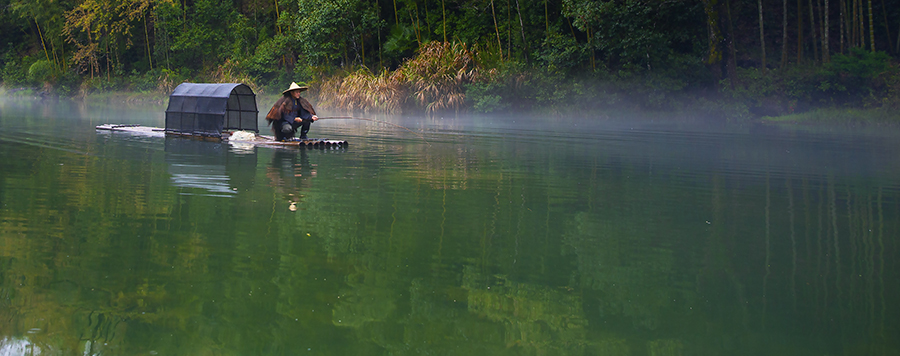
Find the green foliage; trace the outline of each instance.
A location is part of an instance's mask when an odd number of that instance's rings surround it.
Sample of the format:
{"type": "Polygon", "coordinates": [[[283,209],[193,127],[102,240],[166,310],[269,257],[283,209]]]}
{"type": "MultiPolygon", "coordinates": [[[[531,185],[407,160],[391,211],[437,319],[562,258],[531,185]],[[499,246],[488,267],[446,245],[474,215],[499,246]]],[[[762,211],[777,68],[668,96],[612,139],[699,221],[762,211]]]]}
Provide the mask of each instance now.
{"type": "Polygon", "coordinates": [[[832,62],[821,68],[796,66],[783,69],[763,71],[755,68],[738,69],[738,81],[732,90],[732,84],[725,79],[721,86],[731,99],[747,103],[757,116],[777,116],[808,111],[816,107],[880,107],[892,105],[892,100],[887,99],[895,96],[897,71],[889,65],[888,58],[884,53],[853,49],[849,55],[835,55],[832,62]]]}
{"type": "Polygon", "coordinates": [[[289,54],[288,39],[282,35],[277,35],[272,38],[266,38],[261,41],[260,45],[256,47],[253,55],[241,62],[243,67],[250,75],[262,78],[267,81],[275,78],[279,73],[283,72],[276,64],[289,54]]]}
{"type": "Polygon", "coordinates": [[[299,59],[309,65],[327,64],[332,65],[349,65],[353,63],[365,64],[362,59],[364,50],[363,43],[366,37],[383,26],[382,21],[378,17],[372,3],[359,0],[297,0],[298,12],[290,16],[290,23],[292,27],[291,39],[299,44],[301,54],[299,59]]]}
{"type": "Polygon", "coordinates": [[[53,88],[56,94],[63,96],[71,96],[75,95],[78,88],[82,79],[80,75],[75,72],[71,70],[66,70],[61,72],[53,88]]]}
{"type": "Polygon", "coordinates": [[[414,27],[405,24],[391,27],[390,35],[384,43],[382,54],[390,67],[395,67],[404,61],[405,59],[410,58],[414,55],[418,45],[414,27]]]}
{"type": "Polygon", "coordinates": [[[890,68],[889,63],[889,56],[883,52],[872,52],[859,48],[851,48],[849,55],[838,54],[832,57],[832,61],[825,66],[820,74],[821,78],[818,86],[819,90],[828,95],[833,103],[842,105],[863,100],[873,95],[883,95],[886,87],[882,78],[890,68]]]}
{"type": "Polygon", "coordinates": [[[870,81],[888,69],[890,57],[884,52],[877,51],[873,52],[857,47],[853,47],[848,55],[841,54],[837,54],[832,57],[832,61],[824,68],[833,76],[848,76],[856,80],[863,81],[870,81]]]}
{"type": "Polygon", "coordinates": [[[678,1],[662,2],[637,0],[615,1],[585,0],[564,0],[563,14],[573,18],[573,25],[582,31],[593,34],[589,44],[590,48],[599,52],[603,61],[609,64],[611,68],[628,68],[628,70],[640,70],[666,66],[674,53],[690,54],[696,51],[693,45],[693,39],[703,35],[693,23],[702,22],[703,14],[700,3],[678,1]]]}
{"type": "Polygon", "coordinates": [[[509,108],[509,103],[504,100],[504,94],[507,88],[504,82],[492,81],[490,82],[479,82],[470,84],[465,87],[465,93],[467,100],[471,105],[474,112],[481,113],[501,112],[509,108]]]}
{"type": "Polygon", "coordinates": [[[31,57],[26,57],[20,60],[13,58],[8,58],[4,60],[4,64],[2,68],[0,68],[0,78],[5,86],[20,86],[29,84],[27,78],[27,69],[34,60],[29,60],[31,57]]]}
{"type": "Polygon", "coordinates": [[[43,83],[50,82],[54,80],[57,74],[55,69],[52,63],[46,60],[38,60],[31,65],[28,70],[27,77],[28,80],[35,83],[43,83]]]}
{"type": "Polygon", "coordinates": [[[219,0],[197,0],[189,9],[183,9],[178,2],[171,3],[165,2],[158,4],[155,14],[165,22],[157,22],[158,30],[172,37],[170,46],[172,65],[169,67],[183,67],[195,70],[212,68],[233,57],[249,57],[255,44],[251,39],[254,31],[248,19],[234,9],[231,1],[219,0]]]}
{"type": "MultiPolygon", "coordinates": [[[[0,0],[0,29],[5,43],[0,43],[0,78],[6,86],[53,85],[61,92],[89,92],[97,90],[169,91],[182,81],[243,81],[260,91],[279,92],[289,81],[308,80],[316,93],[318,84],[330,83],[332,89],[345,85],[370,92],[348,90],[340,103],[355,97],[363,107],[394,112],[398,107],[496,112],[510,109],[561,112],[576,106],[589,109],[616,107],[669,110],[691,105],[687,93],[724,94],[725,106],[744,107],[765,115],[784,114],[820,106],[896,107],[900,89],[888,54],[855,48],[845,55],[834,54],[831,62],[821,66],[796,65],[764,72],[739,68],[737,82],[719,81],[721,68],[708,67],[701,61],[713,52],[722,52],[727,40],[734,40],[742,60],[754,61],[758,27],[754,6],[733,5],[735,30],[725,29],[723,3],[648,0],[482,1],[453,0],[439,1],[286,0],[267,2],[217,0],[0,0]],[[434,50],[428,46],[445,38],[470,50],[472,64],[460,73],[443,71],[448,68],[461,69],[450,61],[417,59],[417,54],[434,50]],[[718,26],[722,42],[710,47],[710,26],[718,26]],[[484,74],[477,81],[469,77],[471,67],[484,74]],[[345,80],[331,77],[337,73],[348,76],[345,80]],[[418,66],[435,66],[420,73],[418,66]]],[[[802,60],[808,60],[812,51],[806,47],[802,60]]],[[[719,98],[698,99],[706,105],[719,98]]],[[[769,39],[777,32],[766,26],[769,39]]]]}
{"type": "Polygon", "coordinates": [[[541,46],[536,50],[535,57],[550,70],[572,70],[584,66],[589,59],[588,51],[585,47],[578,43],[574,37],[566,36],[556,33],[552,33],[545,38],[541,46]]]}

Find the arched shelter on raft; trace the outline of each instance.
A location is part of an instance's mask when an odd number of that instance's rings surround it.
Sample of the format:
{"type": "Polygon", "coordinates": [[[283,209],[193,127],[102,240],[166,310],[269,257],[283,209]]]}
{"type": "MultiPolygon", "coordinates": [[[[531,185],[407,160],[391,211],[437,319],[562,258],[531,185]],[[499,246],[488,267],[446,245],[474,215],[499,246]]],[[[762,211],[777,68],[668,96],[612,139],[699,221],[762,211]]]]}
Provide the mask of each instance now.
{"type": "Polygon", "coordinates": [[[238,83],[224,83],[220,84],[202,83],[181,83],[170,96],[165,119],[165,132],[173,134],[221,138],[224,131],[244,130],[258,132],[258,111],[254,94],[251,88],[244,84],[238,83]]]}

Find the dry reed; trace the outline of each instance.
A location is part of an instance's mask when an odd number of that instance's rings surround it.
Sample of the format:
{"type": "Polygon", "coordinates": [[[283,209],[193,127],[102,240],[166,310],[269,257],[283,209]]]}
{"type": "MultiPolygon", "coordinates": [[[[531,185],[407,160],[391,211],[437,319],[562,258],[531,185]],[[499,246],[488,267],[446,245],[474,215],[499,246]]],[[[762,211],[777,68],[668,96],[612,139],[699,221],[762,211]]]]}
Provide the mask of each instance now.
{"type": "Polygon", "coordinates": [[[423,45],[416,57],[408,61],[392,72],[386,70],[377,75],[372,73],[367,68],[362,68],[348,74],[331,77],[322,82],[320,93],[320,105],[354,111],[377,111],[387,113],[401,113],[404,108],[414,107],[423,108],[430,114],[440,111],[452,110],[457,111],[465,108],[465,85],[483,79],[490,79],[495,70],[484,71],[488,75],[482,75],[476,63],[476,54],[474,49],[467,48],[465,44],[455,43],[432,42],[423,45]]]}

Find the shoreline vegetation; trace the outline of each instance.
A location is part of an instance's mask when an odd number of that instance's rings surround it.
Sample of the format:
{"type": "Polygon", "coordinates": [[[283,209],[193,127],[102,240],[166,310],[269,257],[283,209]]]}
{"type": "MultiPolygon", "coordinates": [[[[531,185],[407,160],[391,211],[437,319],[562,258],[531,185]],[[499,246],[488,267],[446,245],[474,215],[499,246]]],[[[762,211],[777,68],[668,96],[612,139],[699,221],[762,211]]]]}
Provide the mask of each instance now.
{"type": "Polygon", "coordinates": [[[471,3],[464,0],[421,1],[417,0],[278,0],[266,3],[211,0],[0,0],[0,29],[7,43],[0,43],[0,96],[67,97],[162,103],[180,82],[246,83],[260,96],[276,95],[292,81],[307,83],[317,107],[348,112],[426,115],[509,113],[598,116],[613,112],[696,115],[727,120],[758,120],[769,123],[854,122],[900,123],[900,72],[895,55],[900,52],[900,34],[889,32],[898,25],[900,0],[886,0],[874,8],[884,16],[865,15],[844,1],[825,4],[760,0],[753,4],[725,1],[575,0],[471,3]]]}

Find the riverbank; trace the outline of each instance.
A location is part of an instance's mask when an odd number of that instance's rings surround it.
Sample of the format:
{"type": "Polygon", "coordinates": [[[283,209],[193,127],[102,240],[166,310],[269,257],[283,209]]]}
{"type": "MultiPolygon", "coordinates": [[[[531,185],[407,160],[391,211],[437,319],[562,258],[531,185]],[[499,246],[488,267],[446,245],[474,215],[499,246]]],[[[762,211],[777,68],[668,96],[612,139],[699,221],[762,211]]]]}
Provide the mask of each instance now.
{"type": "Polygon", "coordinates": [[[785,126],[796,126],[827,125],[837,127],[843,126],[860,127],[869,127],[880,128],[885,127],[896,128],[900,127],[900,112],[884,108],[871,108],[869,109],[815,109],[804,113],[792,114],[774,117],[763,117],[758,120],[764,123],[785,126]]]}
{"type": "MultiPolygon", "coordinates": [[[[821,123],[843,125],[900,126],[900,70],[882,53],[855,51],[848,55],[835,55],[831,63],[816,67],[774,69],[738,68],[733,79],[716,80],[702,77],[703,68],[697,68],[696,73],[656,71],[610,73],[602,70],[566,74],[549,68],[490,63],[463,45],[434,42],[395,70],[375,72],[363,67],[329,72],[306,73],[303,77],[316,78],[305,83],[311,88],[305,94],[319,109],[366,114],[423,115],[500,114],[587,117],[663,118],[667,120],[757,121],[780,125],[821,123]]],[[[44,98],[71,97],[108,102],[165,104],[171,91],[181,82],[242,82],[253,88],[262,109],[272,102],[291,79],[265,81],[232,69],[215,71],[213,75],[191,77],[171,71],[128,75],[120,77],[86,79],[80,84],[46,83],[32,87],[0,88],[0,95],[44,98]]]]}
{"type": "MultiPolygon", "coordinates": [[[[606,99],[606,104],[617,101],[619,105],[568,105],[564,108],[556,107],[555,111],[549,112],[550,116],[592,117],[601,120],[621,118],[629,118],[640,121],[661,120],[680,122],[705,121],[758,122],[765,124],[781,126],[816,126],[825,125],[835,127],[900,127],[900,112],[889,107],[861,108],[813,108],[804,112],[770,116],[755,115],[746,104],[725,99],[715,100],[704,96],[688,97],[684,94],[679,100],[674,94],[669,98],[674,102],[678,102],[677,106],[668,106],[669,111],[644,107],[633,102],[622,104],[626,101],[614,95],[606,99]]],[[[11,98],[26,98],[46,100],[57,100],[63,98],[95,103],[141,105],[158,105],[164,108],[168,102],[169,93],[157,91],[99,91],[79,96],[61,96],[50,91],[34,88],[5,88],[0,85],[0,97],[11,98]]],[[[310,100],[321,110],[325,110],[350,113],[357,112],[351,108],[328,105],[334,101],[323,99],[320,90],[310,91],[310,100]]],[[[257,102],[261,112],[267,110],[269,103],[274,102],[278,97],[277,93],[263,93],[257,95],[257,102]]],[[[485,115],[471,110],[463,110],[450,115],[485,115]]],[[[524,115],[547,114],[533,111],[525,111],[517,113],[524,115]]]]}

